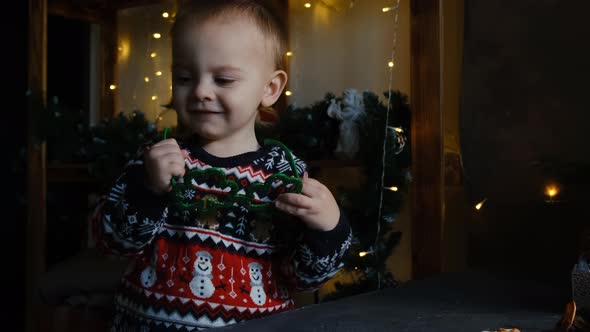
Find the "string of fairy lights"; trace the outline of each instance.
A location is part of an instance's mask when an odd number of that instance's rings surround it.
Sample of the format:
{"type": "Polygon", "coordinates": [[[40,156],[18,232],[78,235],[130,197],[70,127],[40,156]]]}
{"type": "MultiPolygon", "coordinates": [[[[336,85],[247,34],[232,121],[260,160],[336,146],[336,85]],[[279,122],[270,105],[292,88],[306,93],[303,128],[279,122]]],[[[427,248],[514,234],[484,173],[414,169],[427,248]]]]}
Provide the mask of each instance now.
{"type": "MultiPolygon", "coordinates": [[[[390,55],[385,62],[388,73],[388,87],[387,106],[385,123],[388,123],[391,110],[391,92],[393,88],[394,71],[397,52],[398,33],[399,21],[400,1],[396,0],[393,6],[380,8],[382,13],[393,13],[393,26],[392,47],[390,55]]],[[[380,192],[377,223],[377,229],[373,248],[376,248],[378,242],[380,237],[381,229],[381,225],[380,221],[382,217],[383,199],[383,190],[389,190],[395,192],[399,190],[397,186],[384,187],[386,157],[385,140],[384,140],[382,149],[383,153],[381,160],[381,167],[382,173],[380,179],[380,192]]],[[[341,10],[323,1],[319,0],[314,2],[304,2],[303,7],[307,9],[311,9],[315,6],[322,6],[336,12],[341,12],[341,10]]],[[[389,137],[386,131],[393,130],[399,134],[403,133],[403,128],[385,126],[385,137],[389,137]]],[[[377,251],[371,248],[367,251],[359,252],[359,257],[364,257],[368,255],[373,255],[377,256],[377,251]]],[[[294,46],[296,50],[299,45],[299,34],[295,33],[294,46]]],[[[294,52],[291,50],[286,53],[287,61],[291,60],[294,56],[294,52]]],[[[293,90],[287,90],[285,93],[286,97],[293,96],[293,90]]],[[[295,73],[294,88],[297,89],[298,85],[297,73],[295,73]]],[[[350,9],[354,8],[356,1],[350,1],[348,7],[350,9]]],[[[377,275],[378,287],[379,289],[381,285],[381,276],[377,275]]],[[[299,64],[298,69],[301,70],[301,64],[299,64]]]]}
{"type": "Polygon", "coordinates": [[[168,57],[162,56],[161,52],[169,50],[169,44],[164,35],[170,29],[175,17],[174,10],[164,10],[162,5],[130,9],[120,16],[124,20],[142,20],[146,26],[154,27],[152,31],[137,30],[133,24],[120,24],[132,31],[126,31],[123,35],[119,34],[118,51],[119,56],[117,65],[127,71],[119,74],[119,84],[113,83],[109,85],[109,90],[119,90],[119,98],[123,98],[118,108],[120,112],[140,110],[151,118],[155,117],[154,122],[156,126],[162,120],[164,115],[171,110],[165,106],[172,90],[171,79],[169,73],[170,66],[168,57]],[[128,62],[129,54],[140,54],[140,57],[134,57],[128,62]],[[133,40],[136,45],[131,45],[133,40]]]}
{"type": "MultiPolygon", "coordinates": [[[[382,12],[386,13],[390,11],[394,11],[394,25],[393,32],[392,49],[390,59],[388,63],[389,72],[388,89],[388,96],[387,107],[385,117],[385,130],[384,137],[387,139],[389,127],[388,126],[391,109],[391,98],[393,86],[393,72],[395,65],[395,61],[397,53],[397,39],[399,15],[399,6],[400,0],[396,0],[395,6],[382,8],[382,12]]],[[[386,140],[384,140],[382,147],[381,171],[380,184],[380,192],[377,222],[377,230],[374,243],[375,248],[379,240],[381,229],[381,224],[383,201],[383,191],[386,190],[396,191],[399,189],[395,186],[388,188],[384,188],[384,184],[386,164],[386,140]]],[[[377,289],[381,289],[381,278],[380,274],[377,274],[377,289]]],[[[402,128],[392,128],[396,131],[400,133],[402,132],[402,128]]],[[[377,250],[372,253],[377,256],[377,250]]]]}

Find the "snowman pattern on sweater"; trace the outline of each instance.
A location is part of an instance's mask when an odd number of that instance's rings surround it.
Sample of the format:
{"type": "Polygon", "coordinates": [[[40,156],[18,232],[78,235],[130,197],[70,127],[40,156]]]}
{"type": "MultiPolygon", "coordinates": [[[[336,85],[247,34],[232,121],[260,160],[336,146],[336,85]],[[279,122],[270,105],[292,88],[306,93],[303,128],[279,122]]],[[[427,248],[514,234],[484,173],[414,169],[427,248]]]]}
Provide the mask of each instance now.
{"type": "Polygon", "coordinates": [[[213,276],[212,273],[212,256],[209,252],[205,251],[200,251],[195,254],[197,258],[194,263],[193,278],[189,285],[191,290],[194,295],[200,298],[208,298],[212,296],[215,291],[215,287],[212,281],[213,276]]]}
{"type": "Polygon", "coordinates": [[[154,247],[154,252],[151,261],[145,268],[141,273],[140,278],[141,286],[142,284],[145,288],[149,288],[153,287],[157,280],[157,276],[156,269],[158,253],[158,247],[156,244],[154,247]]]}
{"type": "Polygon", "coordinates": [[[249,275],[251,280],[250,284],[251,286],[250,297],[254,303],[260,306],[264,305],[266,301],[266,294],[263,287],[262,265],[256,262],[251,262],[253,263],[248,264],[249,270],[249,275]]]}

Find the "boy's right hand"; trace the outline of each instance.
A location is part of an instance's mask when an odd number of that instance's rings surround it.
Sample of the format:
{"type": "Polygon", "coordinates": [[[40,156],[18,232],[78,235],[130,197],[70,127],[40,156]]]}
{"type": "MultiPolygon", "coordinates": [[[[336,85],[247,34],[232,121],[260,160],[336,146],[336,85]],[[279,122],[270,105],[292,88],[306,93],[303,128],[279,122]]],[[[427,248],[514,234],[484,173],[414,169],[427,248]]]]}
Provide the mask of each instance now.
{"type": "Polygon", "coordinates": [[[172,177],[182,177],[185,173],[185,151],[182,151],[175,139],[167,139],[159,142],[146,149],[144,156],[144,161],[147,178],[146,186],[155,194],[161,194],[172,191],[171,181],[172,177]]]}

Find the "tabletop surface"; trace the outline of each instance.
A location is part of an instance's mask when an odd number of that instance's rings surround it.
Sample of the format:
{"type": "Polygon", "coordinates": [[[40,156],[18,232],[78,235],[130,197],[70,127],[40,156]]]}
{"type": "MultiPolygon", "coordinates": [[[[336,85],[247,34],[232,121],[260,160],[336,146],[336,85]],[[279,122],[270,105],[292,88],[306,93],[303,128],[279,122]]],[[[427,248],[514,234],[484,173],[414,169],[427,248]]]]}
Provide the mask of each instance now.
{"type": "Polygon", "coordinates": [[[408,282],[397,288],[390,288],[330,302],[313,305],[268,317],[225,327],[218,330],[249,331],[393,331],[418,331],[422,332],[439,331],[493,331],[503,327],[517,328],[521,331],[550,331],[560,318],[565,305],[569,299],[569,284],[559,288],[529,279],[516,279],[512,276],[498,276],[477,272],[443,274],[427,279],[408,282]]]}

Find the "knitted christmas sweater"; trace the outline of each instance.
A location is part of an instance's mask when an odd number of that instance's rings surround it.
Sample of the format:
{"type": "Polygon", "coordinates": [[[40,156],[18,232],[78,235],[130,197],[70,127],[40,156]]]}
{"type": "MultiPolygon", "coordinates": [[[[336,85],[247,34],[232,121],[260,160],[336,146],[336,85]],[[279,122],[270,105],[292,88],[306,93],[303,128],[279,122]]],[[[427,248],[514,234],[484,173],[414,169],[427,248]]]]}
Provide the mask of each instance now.
{"type": "Polygon", "coordinates": [[[336,228],[329,231],[309,230],[301,221],[275,210],[271,203],[280,193],[296,190],[297,184],[296,177],[301,176],[306,169],[306,164],[281,146],[265,145],[257,151],[226,158],[218,158],[208,153],[193,142],[179,144],[188,152],[185,161],[187,175],[178,181],[169,195],[157,196],[146,189],[142,153],[129,162],[106,196],[97,213],[99,245],[113,253],[134,256],[134,261],[125,274],[115,297],[115,313],[112,325],[112,331],[187,331],[227,325],[292,309],[294,305],[292,295],[294,291],[315,289],[334,275],[342,266],[341,262],[350,244],[352,232],[342,213],[336,228]]]}

